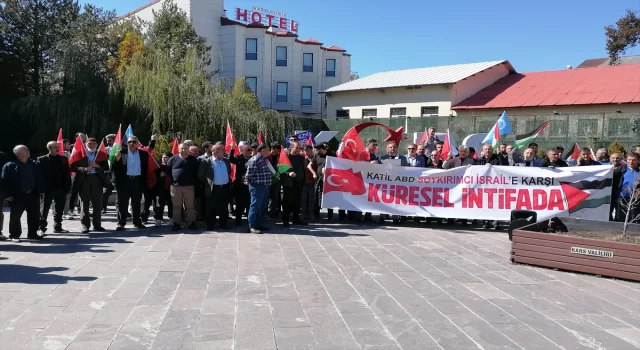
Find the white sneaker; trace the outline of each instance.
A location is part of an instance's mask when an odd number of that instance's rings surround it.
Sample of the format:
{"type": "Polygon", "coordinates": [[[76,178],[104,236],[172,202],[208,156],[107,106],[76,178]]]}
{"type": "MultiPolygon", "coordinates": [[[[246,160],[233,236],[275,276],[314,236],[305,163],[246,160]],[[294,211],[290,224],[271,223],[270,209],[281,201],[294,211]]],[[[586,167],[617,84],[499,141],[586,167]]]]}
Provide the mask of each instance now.
{"type": "Polygon", "coordinates": [[[18,238],[11,238],[12,243],[13,242],[17,242],[18,243],[22,241],[18,238]]]}
{"type": "Polygon", "coordinates": [[[155,226],[161,226],[162,222],[161,220],[155,220],[155,226]]]}

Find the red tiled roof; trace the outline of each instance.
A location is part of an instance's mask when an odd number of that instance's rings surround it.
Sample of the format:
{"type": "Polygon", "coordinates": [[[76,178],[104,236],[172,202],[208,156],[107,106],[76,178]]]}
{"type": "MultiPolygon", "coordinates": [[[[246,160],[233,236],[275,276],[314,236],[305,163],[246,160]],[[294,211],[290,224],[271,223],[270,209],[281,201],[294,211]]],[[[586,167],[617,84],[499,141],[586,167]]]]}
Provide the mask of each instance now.
{"type": "Polygon", "coordinates": [[[526,107],[572,105],[608,104],[629,103],[640,103],[640,64],[630,64],[618,66],[606,66],[568,70],[510,74],[456,105],[451,109],[484,109],[526,107]]]}
{"type": "Polygon", "coordinates": [[[346,52],[346,50],[334,45],[327,47],[322,47],[322,49],[324,49],[328,51],[342,52],[346,52]]]}
{"type": "Polygon", "coordinates": [[[123,19],[132,15],[160,2],[160,0],[153,0],[153,1],[134,10],[116,18],[115,20],[117,21],[123,19]]]}
{"type": "Polygon", "coordinates": [[[315,45],[322,45],[324,44],[315,39],[311,38],[307,39],[301,40],[297,40],[297,42],[304,44],[315,45]]]}

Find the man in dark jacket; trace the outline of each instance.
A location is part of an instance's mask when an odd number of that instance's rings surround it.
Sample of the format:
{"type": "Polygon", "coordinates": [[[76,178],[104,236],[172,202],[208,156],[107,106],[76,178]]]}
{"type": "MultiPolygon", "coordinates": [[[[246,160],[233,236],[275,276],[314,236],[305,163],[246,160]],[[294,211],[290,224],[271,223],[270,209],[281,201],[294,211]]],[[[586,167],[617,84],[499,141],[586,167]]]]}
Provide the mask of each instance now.
{"type": "Polygon", "coordinates": [[[70,166],[70,171],[76,173],[74,181],[73,187],[77,187],[80,198],[82,232],[87,234],[93,220],[93,226],[95,231],[101,232],[105,231],[101,224],[101,208],[102,204],[103,188],[110,185],[105,172],[108,168],[108,164],[107,160],[96,162],[98,155],[97,148],[98,144],[96,138],[87,138],[85,143],[87,150],[87,156],[77,161],[73,162],[70,166]],[[90,219],[90,207],[93,211],[90,219]]]}
{"type": "Polygon", "coordinates": [[[212,148],[212,156],[201,160],[197,174],[199,180],[204,183],[204,196],[203,200],[206,200],[206,215],[207,229],[211,230],[215,229],[216,223],[216,217],[218,218],[217,222],[219,229],[227,229],[229,199],[231,192],[231,164],[227,158],[224,158],[225,152],[223,143],[216,143],[212,148]]]}
{"type": "Polygon", "coordinates": [[[620,193],[620,189],[623,175],[628,167],[622,163],[622,154],[618,152],[615,152],[610,155],[610,161],[614,168],[613,176],[612,181],[612,191],[610,207],[610,211],[609,220],[614,222],[615,218],[613,215],[614,210],[616,207],[620,193]]]}
{"type": "Polygon", "coordinates": [[[62,217],[66,201],[66,197],[70,190],[71,182],[68,160],[65,156],[59,154],[59,146],[56,141],[52,141],[47,144],[47,149],[49,150],[49,154],[39,157],[38,162],[44,178],[44,197],[41,202],[40,223],[40,230],[44,233],[46,232],[48,223],[47,218],[52,202],[55,202],[53,214],[54,218],[54,233],[66,233],[69,231],[62,229],[62,217]]]}
{"type": "Polygon", "coordinates": [[[136,228],[141,229],[147,228],[142,224],[141,213],[141,201],[142,195],[147,189],[147,171],[150,154],[142,149],[138,149],[139,141],[136,136],[130,136],[127,141],[127,148],[122,150],[116,154],[111,166],[116,185],[118,200],[118,224],[116,230],[121,231],[125,229],[127,218],[129,202],[131,201],[133,223],[136,228]]]}
{"type": "Polygon", "coordinates": [[[577,166],[588,166],[601,165],[600,162],[591,159],[591,149],[587,147],[583,147],[580,151],[579,157],[577,161],[577,166]]]}
{"type": "Polygon", "coordinates": [[[296,142],[290,142],[290,153],[288,156],[293,168],[280,175],[281,181],[283,188],[283,204],[282,219],[284,227],[289,227],[290,214],[292,218],[293,225],[306,225],[306,222],[302,222],[300,218],[301,202],[302,191],[304,184],[306,168],[305,170],[304,158],[301,154],[302,149],[300,143],[296,142]]]}
{"type": "Polygon", "coordinates": [[[40,219],[39,206],[39,201],[40,197],[44,192],[44,180],[38,164],[34,161],[30,159],[30,151],[25,145],[18,145],[12,150],[16,156],[17,161],[7,163],[3,166],[1,176],[1,185],[4,189],[4,193],[6,200],[10,202],[11,209],[10,213],[9,232],[11,240],[18,242],[22,233],[21,220],[22,213],[27,212],[27,237],[30,239],[40,240],[44,237],[38,235],[39,217],[40,219]]]}
{"type": "Polygon", "coordinates": [[[544,164],[545,167],[550,167],[554,168],[561,167],[568,167],[568,165],[565,161],[560,158],[560,154],[557,149],[551,148],[553,149],[548,150],[547,153],[547,157],[548,159],[544,164]]]}
{"type": "Polygon", "coordinates": [[[250,145],[244,144],[239,147],[241,155],[234,155],[234,147],[232,146],[229,156],[230,163],[236,165],[235,179],[233,179],[233,197],[235,201],[235,222],[238,227],[242,225],[242,215],[245,213],[249,206],[250,200],[250,195],[248,185],[244,184],[244,176],[246,173],[246,164],[252,156],[253,151],[250,145]]]}
{"type": "Polygon", "coordinates": [[[485,165],[508,166],[508,159],[501,157],[493,153],[492,145],[488,144],[484,144],[483,147],[482,152],[479,158],[475,162],[476,165],[485,165]]]}

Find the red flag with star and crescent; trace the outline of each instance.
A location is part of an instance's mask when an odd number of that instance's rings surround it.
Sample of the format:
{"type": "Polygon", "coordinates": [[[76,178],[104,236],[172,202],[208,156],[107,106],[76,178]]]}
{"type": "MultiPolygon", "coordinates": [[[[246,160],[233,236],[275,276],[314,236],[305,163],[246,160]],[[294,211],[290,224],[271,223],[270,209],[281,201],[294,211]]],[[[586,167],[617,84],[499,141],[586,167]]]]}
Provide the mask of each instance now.
{"type": "Polygon", "coordinates": [[[342,192],[349,193],[353,195],[362,195],[366,193],[366,189],[361,172],[354,172],[353,169],[349,169],[343,170],[344,169],[327,168],[325,174],[323,191],[324,193],[335,192],[342,192]]]}
{"type": "Polygon", "coordinates": [[[342,142],[337,154],[337,158],[349,159],[354,161],[358,161],[369,160],[370,155],[366,149],[364,144],[358,133],[358,131],[354,128],[350,128],[345,134],[342,140],[342,142]]]}

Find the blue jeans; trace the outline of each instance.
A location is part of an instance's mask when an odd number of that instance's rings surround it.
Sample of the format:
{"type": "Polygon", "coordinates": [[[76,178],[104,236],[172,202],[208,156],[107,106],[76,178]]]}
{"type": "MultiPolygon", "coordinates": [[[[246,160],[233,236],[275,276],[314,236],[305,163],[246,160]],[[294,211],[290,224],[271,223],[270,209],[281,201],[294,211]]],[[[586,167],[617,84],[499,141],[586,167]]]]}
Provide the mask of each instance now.
{"type": "Polygon", "coordinates": [[[258,229],[262,227],[263,213],[265,209],[268,202],[270,190],[270,186],[260,185],[255,185],[249,184],[249,190],[251,198],[248,219],[249,227],[252,228],[258,229]]]}

